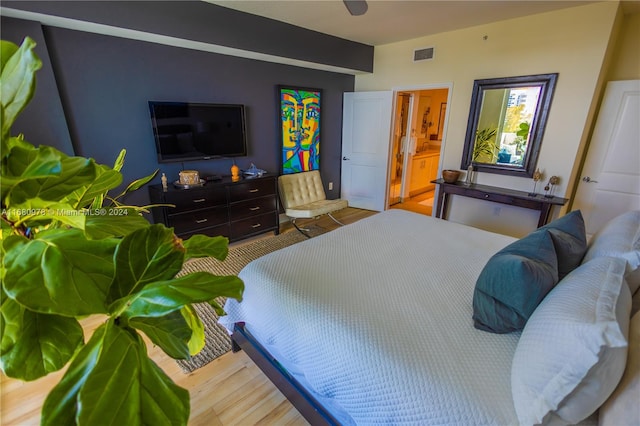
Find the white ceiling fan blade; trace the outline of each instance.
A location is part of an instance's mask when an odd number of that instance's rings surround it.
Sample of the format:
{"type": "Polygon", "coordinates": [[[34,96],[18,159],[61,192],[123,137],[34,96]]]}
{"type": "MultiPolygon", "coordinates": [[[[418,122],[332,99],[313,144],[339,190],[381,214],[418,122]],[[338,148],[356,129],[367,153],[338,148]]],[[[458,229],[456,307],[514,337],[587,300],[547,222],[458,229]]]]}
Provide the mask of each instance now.
{"type": "Polygon", "coordinates": [[[366,0],[343,0],[344,4],[352,16],[359,16],[365,14],[368,9],[368,5],[366,0]]]}

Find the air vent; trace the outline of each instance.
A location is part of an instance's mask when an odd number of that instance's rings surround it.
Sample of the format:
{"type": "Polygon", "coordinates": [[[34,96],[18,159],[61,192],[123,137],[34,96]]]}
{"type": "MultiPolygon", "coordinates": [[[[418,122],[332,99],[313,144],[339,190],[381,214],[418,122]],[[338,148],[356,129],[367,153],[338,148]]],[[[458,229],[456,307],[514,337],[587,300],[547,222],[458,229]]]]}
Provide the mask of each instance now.
{"type": "Polygon", "coordinates": [[[432,60],[434,56],[434,47],[426,47],[428,48],[423,48],[414,50],[413,61],[415,62],[428,60],[432,60]]]}

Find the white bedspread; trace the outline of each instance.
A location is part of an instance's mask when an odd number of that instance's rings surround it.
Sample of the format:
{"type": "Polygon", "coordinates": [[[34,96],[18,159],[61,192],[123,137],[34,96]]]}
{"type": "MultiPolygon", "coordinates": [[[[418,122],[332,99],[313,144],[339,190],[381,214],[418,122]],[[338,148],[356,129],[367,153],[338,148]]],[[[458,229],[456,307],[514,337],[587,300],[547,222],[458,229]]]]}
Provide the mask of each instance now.
{"type": "Polygon", "coordinates": [[[472,318],[472,296],[477,277],[490,256],[511,242],[513,238],[400,210],[389,210],[315,238],[267,255],[246,266],[239,275],[246,284],[243,303],[229,300],[225,307],[228,314],[219,321],[230,330],[237,321],[244,321],[248,330],[292,373],[317,395],[342,422],[361,425],[388,424],[507,425],[517,423],[510,387],[511,362],[520,334],[496,335],[474,329],[472,318]]]}

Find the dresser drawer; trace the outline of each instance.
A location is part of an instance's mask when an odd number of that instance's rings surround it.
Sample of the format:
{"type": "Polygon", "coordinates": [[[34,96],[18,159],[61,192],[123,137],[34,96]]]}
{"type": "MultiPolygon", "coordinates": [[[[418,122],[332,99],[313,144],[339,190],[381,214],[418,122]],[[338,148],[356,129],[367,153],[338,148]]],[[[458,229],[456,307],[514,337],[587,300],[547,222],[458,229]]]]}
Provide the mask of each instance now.
{"type": "Polygon", "coordinates": [[[265,196],[268,195],[273,195],[276,193],[275,186],[275,178],[262,178],[260,179],[250,180],[240,183],[228,186],[229,196],[229,202],[232,203],[265,196]]]}
{"type": "Polygon", "coordinates": [[[183,233],[176,234],[181,238],[185,240],[192,236],[197,234],[201,234],[213,237],[217,236],[230,237],[230,227],[228,223],[224,223],[224,224],[212,227],[204,228],[183,233]]]}
{"type": "Polygon", "coordinates": [[[275,212],[260,215],[237,221],[231,222],[231,239],[237,239],[254,234],[261,233],[276,228],[277,224],[277,216],[275,212]]]}
{"type": "Polygon", "coordinates": [[[166,203],[175,205],[177,207],[168,207],[168,214],[197,209],[201,209],[209,207],[224,205],[226,204],[226,195],[223,187],[210,187],[208,188],[201,188],[178,191],[173,191],[165,193],[165,197],[166,203]]]}
{"type": "Polygon", "coordinates": [[[275,211],[277,207],[276,198],[273,196],[258,198],[236,203],[230,205],[230,217],[232,221],[275,211]]]}
{"type": "Polygon", "coordinates": [[[471,197],[500,203],[507,204],[514,204],[515,200],[514,198],[508,195],[492,193],[491,192],[479,191],[471,191],[471,197]]]}
{"type": "Polygon", "coordinates": [[[174,227],[176,235],[191,231],[197,230],[201,228],[216,226],[228,222],[228,215],[226,206],[219,207],[202,210],[191,211],[178,214],[172,214],[168,216],[168,227],[174,227]]]}

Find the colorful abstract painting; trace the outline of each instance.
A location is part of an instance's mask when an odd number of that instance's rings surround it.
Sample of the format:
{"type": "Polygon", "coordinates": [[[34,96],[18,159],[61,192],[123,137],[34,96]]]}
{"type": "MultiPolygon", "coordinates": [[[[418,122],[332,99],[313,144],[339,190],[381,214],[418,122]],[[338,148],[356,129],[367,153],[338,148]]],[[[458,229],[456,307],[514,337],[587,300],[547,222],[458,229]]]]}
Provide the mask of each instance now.
{"type": "Polygon", "coordinates": [[[294,88],[282,86],[278,86],[279,102],[279,108],[281,124],[282,160],[282,174],[290,174],[313,170],[319,170],[320,148],[321,90],[305,88],[294,88]]]}

